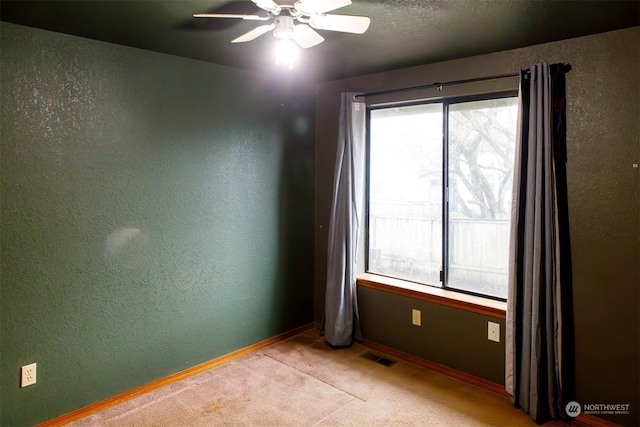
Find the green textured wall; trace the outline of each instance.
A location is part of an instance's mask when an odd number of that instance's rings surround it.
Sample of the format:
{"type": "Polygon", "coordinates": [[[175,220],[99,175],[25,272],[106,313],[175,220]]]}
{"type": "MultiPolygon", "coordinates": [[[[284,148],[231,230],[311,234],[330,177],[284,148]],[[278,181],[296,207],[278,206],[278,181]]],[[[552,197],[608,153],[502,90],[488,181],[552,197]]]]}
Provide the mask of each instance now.
{"type": "Polygon", "coordinates": [[[271,78],[235,69],[3,23],[1,29],[1,290],[1,425],[28,425],[38,423],[313,321],[313,186],[314,101],[312,89],[292,87],[271,78]],[[37,385],[19,389],[19,366],[37,361],[37,385]]]}
{"type": "MultiPolygon", "coordinates": [[[[322,317],[326,277],[327,234],[338,126],[340,91],[367,92],[516,72],[538,62],[563,62],[571,64],[572,70],[567,75],[567,120],[569,216],[573,255],[577,399],[582,404],[617,403],[630,405],[630,415],[601,415],[606,419],[624,425],[640,425],[640,267],[640,168],[632,166],[640,161],[640,27],[628,29],[474,57],[325,83],[317,87],[316,139],[315,262],[315,319],[322,317]]],[[[439,363],[488,377],[504,367],[504,353],[491,357],[486,338],[486,320],[483,316],[469,317],[468,313],[430,310],[433,314],[423,325],[431,330],[420,338],[410,327],[410,308],[416,302],[409,298],[389,296],[388,301],[378,293],[367,290],[362,293],[366,304],[361,310],[364,337],[430,358],[436,358],[439,363]],[[450,354],[483,355],[480,366],[465,368],[459,358],[450,354]],[[447,346],[447,349],[432,349],[431,345],[447,346]],[[459,334],[451,338],[452,329],[459,334]]],[[[424,96],[448,96],[454,92],[470,90],[468,86],[451,86],[442,91],[425,91],[424,96]]]]}

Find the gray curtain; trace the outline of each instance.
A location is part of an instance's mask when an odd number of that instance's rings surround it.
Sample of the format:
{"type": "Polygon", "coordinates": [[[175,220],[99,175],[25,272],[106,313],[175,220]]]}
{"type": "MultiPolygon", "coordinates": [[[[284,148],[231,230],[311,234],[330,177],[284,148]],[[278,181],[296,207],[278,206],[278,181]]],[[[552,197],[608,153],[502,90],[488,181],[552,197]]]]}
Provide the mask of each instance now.
{"type": "Polygon", "coordinates": [[[519,114],[512,204],[508,302],[506,325],[506,388],[516,406],[523,408],[537,423],[566,418],[565,405],[574,397],[573,352],[573,317],[571,287],[571,271],[565,165],[564,76],[569,67],[562,64],[538,64],[522,72],[519,93],[519,114]]]}
{"type": "Polygon", "coordinates": [[[330,219],[328,242],[328,263],[323,328],[326,342],[335,347],[351,346],[354,338],[361,339],[357,301],[356,276],[356,263],[359,229],[362,219],[365,171],[365,104],[354,100],[355,93],[342,93],[341,98],[340,123],[333,191],[333,200],[330,219]]]}

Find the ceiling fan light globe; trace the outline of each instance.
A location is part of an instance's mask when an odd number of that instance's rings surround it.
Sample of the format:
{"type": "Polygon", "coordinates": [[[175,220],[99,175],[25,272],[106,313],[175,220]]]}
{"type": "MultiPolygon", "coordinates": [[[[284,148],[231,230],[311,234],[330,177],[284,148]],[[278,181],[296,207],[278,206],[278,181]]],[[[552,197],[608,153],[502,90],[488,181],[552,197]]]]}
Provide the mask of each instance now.
{"type": "Polygon", "coordinates": [[[285,66],[292,69],[297,59],[298,55],[298,48],[292,39],[287,38],[277,39],[276,46],[276,64],[280,66],[285,66]]]}

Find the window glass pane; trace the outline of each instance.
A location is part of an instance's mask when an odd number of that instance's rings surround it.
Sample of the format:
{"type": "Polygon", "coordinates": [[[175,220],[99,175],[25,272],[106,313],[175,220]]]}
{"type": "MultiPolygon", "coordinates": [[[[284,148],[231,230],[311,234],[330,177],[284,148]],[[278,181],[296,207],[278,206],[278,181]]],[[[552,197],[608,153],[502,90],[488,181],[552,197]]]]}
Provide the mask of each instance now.
{"type": "Polygon", "coordinates": [[[443,112],[442,103],[371,110],[370,125],[369,252],[369,272],[440,286],[439,275],[442,263],[442,181],[443,153],[442,144],[443,112]]]}
{"type": "Polygon", "coordinates": [[[498,99],[451,104],[449,108],[449,198],[448,277],[447,286],[502,298],[507,297],[507,275],[509,244],[511,199],[517,113],[517,98],[498,99]]]}

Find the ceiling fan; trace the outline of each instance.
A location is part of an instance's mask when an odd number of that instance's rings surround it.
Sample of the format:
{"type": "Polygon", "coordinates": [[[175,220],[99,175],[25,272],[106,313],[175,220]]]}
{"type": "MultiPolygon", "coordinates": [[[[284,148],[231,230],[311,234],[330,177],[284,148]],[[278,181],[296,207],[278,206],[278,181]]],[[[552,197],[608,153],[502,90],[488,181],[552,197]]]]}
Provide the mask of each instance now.
{"type": "Polygon", "coordinates": [[[273,36],[282,41],[295,41],[301,48],[307,48],[317,45],[325,40],[315,29],[361,34],[367,30],[370,24],[370,18],[361,16],[338,15],[326,13],[352,4],[352,0],[289,0],[276,2],[272,0],[252,0],[258,7],[266,11],[266,15],[224,14],[208,13],[193,14],[197,18],[235,18],[247,20],[266,21],[273,21],[272,23],[259,26],[234,39],[231,43],[239,43],[251,41],[264,34],[273,30],[273,36]]]}

